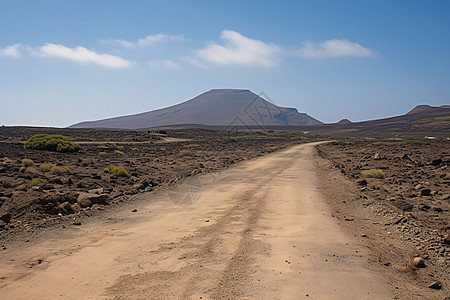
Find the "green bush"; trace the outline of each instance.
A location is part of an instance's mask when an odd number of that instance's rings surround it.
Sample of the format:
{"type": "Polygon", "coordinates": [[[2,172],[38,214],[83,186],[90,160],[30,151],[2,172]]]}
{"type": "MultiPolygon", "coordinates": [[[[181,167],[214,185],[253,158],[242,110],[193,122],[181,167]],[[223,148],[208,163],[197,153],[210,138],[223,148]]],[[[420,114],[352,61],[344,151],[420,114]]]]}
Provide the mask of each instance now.
{"type": "Polygon", "coordinates": [[[34,178],[26,182],[30,185],[33,186],[42,186],[46,184],[47,182],[47,180],[45,179],[43,179],[39,177],[35,178],[34,178]]]}
{"type": "Polygon", "coordinates": [[[58,174],[71,173],[71,172],[70,168],[69,168],[65,166],[55,166],[51,168],[50,171],[51,174],[58,174]]]}
{"type": "Polygon", "coordinates": [[[39,168],[41,168],[39,169],[44,172],[48,172],[53,168],[57,166],[51,163],[42,163],[39,168]]]}
{"type": "Polygon", "coordinates": [[[378,178],[384,178],[385,176],[385,175],[382,170],[378,169],[372,169],[368,170],[364,170],[360,173],[365,177],[378,178]]]}
{"type": "Polygon", "coordinates": [[[130,175],[122,166],[110,165],[108,168],[110,174],[121,177],[130,177],[130,175]]]}
{"type": "Polygon", "coordinates": [[[54,151],[61,152],[76,152],[81,149],[79,145],[70,141],[69,139],[60,135],[37,134],[31,137],[25,144],[25,148],[29,149],[54,151]]]}

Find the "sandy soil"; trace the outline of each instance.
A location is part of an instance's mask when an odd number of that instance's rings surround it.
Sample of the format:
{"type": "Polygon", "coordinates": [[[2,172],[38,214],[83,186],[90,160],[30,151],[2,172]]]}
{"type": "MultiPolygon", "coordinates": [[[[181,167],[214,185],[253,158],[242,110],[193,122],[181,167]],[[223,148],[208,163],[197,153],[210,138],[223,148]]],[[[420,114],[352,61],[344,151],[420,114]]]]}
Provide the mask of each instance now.
{"type": "Polygon", "coordinates": [[[10,244],[0,255],[0,294],[6,299],[270,299],[434,299],[435,294],[424,294],[420,297],[402,297],[397,283],[385,275],[385,271],[370,265],[372,253],[359,238],[353,236],[339,224],[325,198],[316,165],[314,144],[296,146],[256,159],[242,163],[222,172],[196,175],[170,188],[163,188],[151,193],[135,195],[135,200],[95,218],[85,218],[80,226],[55,229],[34,238],[10,244]]]}

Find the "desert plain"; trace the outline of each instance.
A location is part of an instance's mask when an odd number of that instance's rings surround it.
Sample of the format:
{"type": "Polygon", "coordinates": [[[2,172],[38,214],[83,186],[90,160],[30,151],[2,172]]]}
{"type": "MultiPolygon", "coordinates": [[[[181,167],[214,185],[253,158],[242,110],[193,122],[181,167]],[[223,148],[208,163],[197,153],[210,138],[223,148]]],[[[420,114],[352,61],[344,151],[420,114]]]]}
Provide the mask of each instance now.
{"type": "Polygon", "coordinates": [[[248,299],[444,299],[448,296],[449,236],[449,162],[448,141],[444,139],[415,139],[408,137],[393,139],[342,139],[278,130],[231,131],[200,129],[181,129],[129,131],[11,127],[0,129],[1,195],[0,217],[1,258],[0,291],[12,299],[55,299],[248,299]],[[82,150],[73,154],[27,149],[23,145],[32,135],[43,134],[63,134],[79,144],[82,150]],[[110,165],[122,166],[128,176],[116,176],[108,170],[110,165]],[[364,170],[381,170],[382,176],[367,175],[364,170]],[[46,183],[32,186],[31,180],[38,177],[46,183]],[[59,166],[53,173],[50,166],[59,166]]]}

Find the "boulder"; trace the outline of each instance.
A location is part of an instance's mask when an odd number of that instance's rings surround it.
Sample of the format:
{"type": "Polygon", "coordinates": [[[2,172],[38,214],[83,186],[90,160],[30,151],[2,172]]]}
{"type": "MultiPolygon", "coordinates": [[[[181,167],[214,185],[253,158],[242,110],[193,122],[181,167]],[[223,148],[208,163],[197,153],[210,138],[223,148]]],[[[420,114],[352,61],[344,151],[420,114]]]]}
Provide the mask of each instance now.
{"type": "Polygon", "coordinates": [[[439,290],[442,288],[442,284],[439,282],[437,281],[435,282],[430,285],[429,286],[430,289],[434,289],[439,290]]]}
{"type": "Polygon", "coordinates": [[[103,202],[108,199],[108,195],[104,194],[99,194],[85,193],[81,193],[78,197],[77,202],[80,207],[84,208],[92,206],[94,204],[103,202]]]}
{"type": "Polygon", "coordinates": [[[73,212],[79,212],[81,210],[81,206],[77,203],[73,203],[75,204],[71,204],[70,207],[73,212]]]}
{"type": "Polygon", "coordinates": [[[422,189],[421,192],[421,196],[427,196],[431,195],[431,190],[429,189],[422,189]]]}
{"type": "Polygon", "coordinates": [[[82,198],[77,200],[77,204],[82,208],[85,208],[90,207],[94,204],[89,200],[91,199],[86,198],[82,198]]]}
{"type": "Polygon", "coordinates": [[[438,166],[442,164],[443,162],[441,158],[437,158],[439,159],[434,159],[431,163],[431,165],[436,166],[438,166]]]}
{"type": "Polygon", "coordinates": [[[1,220],[6,223],[10,223],[12,216],[10,213],[5,213],[7,214],[2,214],[4,215],[0,216],[0,220],[1,220]]]}
{"type": "Polygon", "coordinates": [[[413,259],[413,263],[416,268],[424,268],[425,266],[425,260],[421,257],[416,257],[413,259]]]}

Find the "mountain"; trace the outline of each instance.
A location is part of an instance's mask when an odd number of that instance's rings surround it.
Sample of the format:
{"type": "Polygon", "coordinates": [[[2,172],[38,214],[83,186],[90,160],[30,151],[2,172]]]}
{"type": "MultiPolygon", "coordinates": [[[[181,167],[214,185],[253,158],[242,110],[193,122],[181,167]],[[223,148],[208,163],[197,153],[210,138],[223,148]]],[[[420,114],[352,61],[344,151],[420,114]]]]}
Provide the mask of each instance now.
{"type": "Polygon", "coordinates": [[[417,106],[406,114],[406,115],[419,114],[419,113],[426,114],[434,114],[438,113],[438,114],[443,112],[450,108],[450,105],[443,105],[439,107],[435,107],[427,105],[417,105],[417,106]]]}
{"type": "Polygon", "coordinates": [[[143,129],[179,125],[235,126],[244,127],[260,127],[276,125],[318,125],[323,123],[311,117],[305,113],[300,113],[294,108],[288,108],[277,106],[248,90],[228,89],[213,89],[183,103],[165,108],[147,112],[95,121],[90,121],[74,124],[69,128],[98,128],[121,129],[143,129]]]}
{"type": "MultiPolygon", "coordinates": [[[[431,136],[436,137],[450,137],[450,105],[444,105],[439,107],[435,107],[426,105],[418,105],[406,114],[398,116],[380,119],[358,122],[349,123],[340,121],[334,124],[327,124],[319,126],[303,126],[300,130],[308,130],[311,134],[324,135],[354,137],[396,137],[404,135],[419,137],[431,136]]],[[[290,129],[295,130],[295,128],[290,129]]]]}
{"type": "Polygon", "coordinates": [[[346,119],[341,119],[340,121],[335,124],[341,124],[342,125],[347,124],[351,124],[352,122],[350,120],[346,119]]]}

